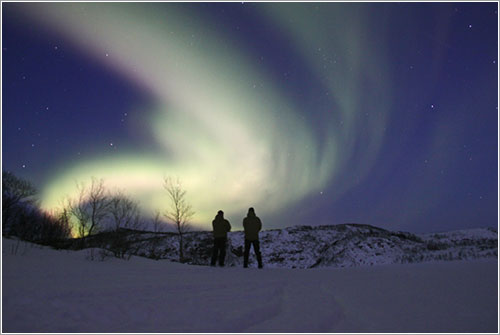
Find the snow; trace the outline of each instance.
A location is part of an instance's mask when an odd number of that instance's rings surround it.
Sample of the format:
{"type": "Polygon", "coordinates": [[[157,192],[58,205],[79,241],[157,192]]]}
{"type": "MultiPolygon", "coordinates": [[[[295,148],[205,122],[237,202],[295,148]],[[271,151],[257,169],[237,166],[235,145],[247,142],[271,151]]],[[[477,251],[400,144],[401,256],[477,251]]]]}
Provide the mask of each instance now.
{"type": "MultiPolygon", "coordinates": [[[[261,251],[267,268],[296,268],[345,267],[367,266],[425,262],[498,258],[498,234],[495,229],[485,228],[444,233],[415,235],[407,232],[395,232],[368,225],[352,224],[340,224],[342,225],[300,226],[261,231],[259,235],[261,251]]],[[[179,260],[179,237],[172,233],[158,233],[130,230],[123,230],[117,233],[104,232],[87,239],[86,245],[116,251],[116,235],[127,241],[129,254],[157,259],[166,259],[175,261],[179,260]]],[[[187,263],[195,265],[209,265],[213,246],[213,233],[197,231],[184,234],[184,257],[187,263]]],[[[228,233],[228,243],[226,265],[239,267],[243,266],[243,256],[244,234],[241,230],[228,233]]],[[[65,245],[67,249],[80,249],[81,241],[76,240],[65,245]]],[[[250,252],[250,264],[256,264],[255,255],[250,252]]]]}
{"type": "Polygon", "coordinates": [[[498,261],[491,258],[481,260],[382,265],[367,267],[303,269],[269,268],[262,269],[234,267],[220,268],[179,264],[166,260],[153,260],[134,256],[128,261],[109,257],[103,261],[89,260],[90,251],[61,251],[4,238],[2,248],[2,332],[275,332],[498,332],[498,261]]]}
{"type": "Polygon", "coordinates": [[[489,239],[497,237],[498,233],[494,229],[488,228],[490,229],[480,228],[471,229],[459,230],[438,233],[434,233],[420,234],[421,238],[428,239],[435,238],[435,239],[451,241],[456,241],[466,239],[489,239]]]}

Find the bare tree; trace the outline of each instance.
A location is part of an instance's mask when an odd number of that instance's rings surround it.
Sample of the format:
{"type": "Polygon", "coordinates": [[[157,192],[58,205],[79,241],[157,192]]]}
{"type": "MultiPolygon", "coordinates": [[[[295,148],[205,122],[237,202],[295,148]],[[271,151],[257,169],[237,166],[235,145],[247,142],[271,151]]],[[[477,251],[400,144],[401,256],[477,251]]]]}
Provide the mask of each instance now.
{"type": "Polygon", "coordinates": [[[160,229],[162,223],[161,216],[161,212],[157,210],[156,209],[155,214],[152,219],[153,229],[155,233],[157,233],[161,230],[160,229]]]}
{"type": "MultiPolygon", "coordinates": [[[[148,245],[149,257],[153,259],[159,259],[161,256],[161,248],[158,248],[158,247],[160,243],[160,237],[156,236],[152,238],[149,241],[148,245]]],[[[161,211],[157,210],[156,210],[154,215],[151,219],[151,223],[153,227],[153,232],[158,233],[165,222],[162,219],[162,215],[161,211]]]]}
{"type": "Polygon", "coordinates": [[[174,181],[171,177],[165,177],[164,182],[164,186],[171,200],[170,209],[166,211],[165,216],[168,219],[173,222],[179,237],[179,259],[181,263],[184,259],[183,252],[183,234],[189,231],[190,227],[188,221],[195,213],[192,209],[191,205],[187,203],[185,196],[187,191],[183,189],[179,179],[178,178],[174,181]]]}
{"type": "Polygon", "coordinates": [[[63,241],[71,236],[71,228],[67,211],[64,209],[62,213],[57,214],[40,213],[35,217],[31,220],[37,225],[37,233],[35,241],[43,244],[57,246],[59,242],[63,241]]]}
{"type": "Polygon", "coordinates": [[[117,192],[117,193],[110,197],[109,211],[112,217],[115,230],[117,231],[121,228],[128,228],[135,229],[139,228],[140,223],[140,219],[139,206],[137,202],[133,200],[129,197],[121,192],[117,192]]]}
{"type": "Polygon", "coordinates": [[[140,214],[138,202],[132,199],[121,191],[117,191],[109,198],[109,211],[111,218],[111,223],[115,231],[114,234],[109,235],[109,239],[107,241],[108,248],[113,252],[114,256],[124,259],[130,259],[131,256],[137,252],[137,246],[135,249],[132,247],[134,242],[132,237],[135,236],[125,231],[120,231],[120,228],[138,229],[140,224],[140,214]]]}
{"type": "Polygon", "coordinates": [[[63,208],[61,212],[57,215],[57,221],[59,226],[61,230],[61,234],[65,235],[67,237],[65,238],[70,238],[72,235],[72,228],[70,220],[70,216],[69,209],[67,208],[63,208]]]}
{"type": "Polygon", "coordinates": [[[110,204],[109,197],[106,191],[103,180],[92,177],[91,181],[91,185],[87,188],[84,183],[78,184],[78,199],[72,201],[70,206],[72,215],[76,218],[79,238],[91,235],[100,229],[104,219],[108,216],[110,204]]]}

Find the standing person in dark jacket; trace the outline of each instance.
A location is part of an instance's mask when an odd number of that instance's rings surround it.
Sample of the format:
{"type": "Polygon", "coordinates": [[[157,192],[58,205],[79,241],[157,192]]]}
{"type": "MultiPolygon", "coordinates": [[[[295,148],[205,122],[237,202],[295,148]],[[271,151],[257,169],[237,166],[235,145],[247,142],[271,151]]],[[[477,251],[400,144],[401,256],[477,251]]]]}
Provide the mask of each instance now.
{"type": "Polygon", "coordinates": [[[254,208],[249,208],[247,216],[243,219],[243,224],[245,236],[244,262],[244,268],[248,268],[248,263],[250,248],[252,244],[254,249],[258,263],[258,267],[261,268],[263,267],[259,244],[259,238],[258,234],[262,227],[262,224],[260,218],[256,216],[254,208]]]}
{"type": "Polygon", "coordinates": [[[219,210],[215,218],[212,222],[214,239],[214,244],[211,262],[211,266],[215,266],[218,258],[219,262],[219,266],[224,266],[226,252],[227,232],[231,231],[231,226],[228,220],[224,219],[224,214],[222,210],[219,210]]]}

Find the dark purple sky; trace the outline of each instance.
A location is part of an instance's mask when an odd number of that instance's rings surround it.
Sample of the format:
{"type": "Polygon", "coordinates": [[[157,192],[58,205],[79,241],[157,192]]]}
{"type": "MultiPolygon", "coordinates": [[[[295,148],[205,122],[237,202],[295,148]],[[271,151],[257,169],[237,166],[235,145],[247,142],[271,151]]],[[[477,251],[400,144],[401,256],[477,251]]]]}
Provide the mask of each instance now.
{"type": "Polygon", "coordinates": [[[67,191],[63,182],[94,176],[112,180],[116,165],[125,171],[122,187],[138,199],[147,214],[158,201],[154,187],[145,191],[135,181],[152,175],[164,161],[165,173],[180,173],[202,221],[221,208],[236,222],[247,213],[244,209],[253,205],[267,228],[304,224],[364,223],[391,229],[419,232],[498,226],[498,3],[247,3],[65,4],[3,3],[2,8],[2,136],[3,168],[36,184],[42,200],[67,191]]]}

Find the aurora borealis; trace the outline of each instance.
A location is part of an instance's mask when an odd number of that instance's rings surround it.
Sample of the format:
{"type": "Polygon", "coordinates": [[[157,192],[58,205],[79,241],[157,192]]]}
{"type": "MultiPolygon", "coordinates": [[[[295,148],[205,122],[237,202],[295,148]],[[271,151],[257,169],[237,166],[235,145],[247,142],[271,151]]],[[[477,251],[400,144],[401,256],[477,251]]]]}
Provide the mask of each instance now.
{"type": "Polygon", "coordinates": [[[108,189],[120,189],[139,201],[145,216],[168,205],[162,182],[164,176],[178,176],[188,192],[188,198],[197,214],[194,219],[196,225],[206,229],[219,208],[237,228],[248,207],[254,206],[268,228],[300,224],[365,223],[383,227],[426,231],[491,226],[497,226],[498,115],[497,3],[237,3],[3,3],[3,80],[2,133],[3,167],[34,182],[41,192],[41,206],[48,210],[59,207],[62,197],[75,195],[77,181],[89,181],[92,176],[104,179],[108,189]]]}

